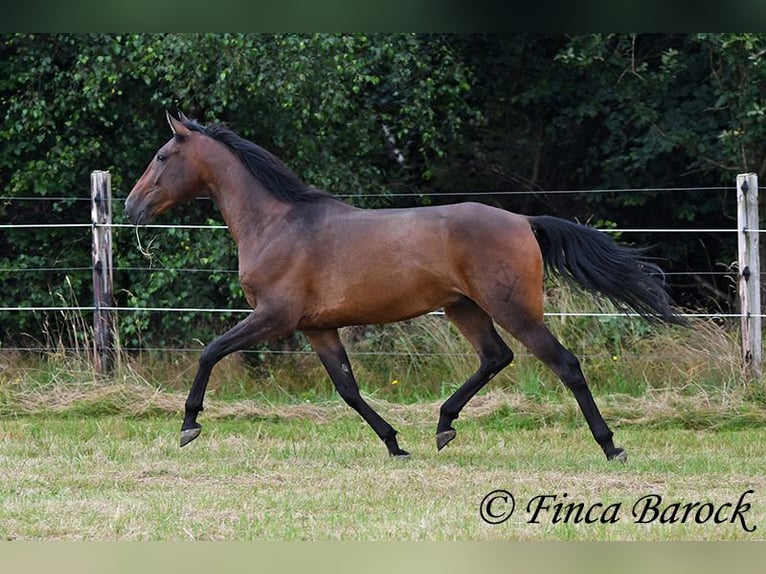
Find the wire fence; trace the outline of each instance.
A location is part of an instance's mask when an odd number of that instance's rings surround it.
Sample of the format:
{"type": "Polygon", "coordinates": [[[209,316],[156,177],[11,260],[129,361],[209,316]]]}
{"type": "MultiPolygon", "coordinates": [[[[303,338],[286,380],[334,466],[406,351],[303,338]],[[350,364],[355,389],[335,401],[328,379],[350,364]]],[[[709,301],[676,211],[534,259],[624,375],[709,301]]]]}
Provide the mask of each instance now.
{"type": "MultiPolygon", "coordinates": [[[[61,305],[27,305],[21,303],[0,307],[0,312],[11,313],[91,313],[97,310],[121,313],[172,313],[245,314],[251,312],[249,308],[176,307],[129,306],[61,305]]],[[[733,186],[716,187],[652,188],[627,188],[584,190],[522,191],[469,191],[419,195],[392,193],[388,197],[476,198],[500,196],[536,195],[592,194],[674,193],[737,192],[733,186]]],[[[732,227],[711,228],[695,227],[681,228],[647,227],[625,228],[603,228],[602,232],[616,234],[737,234],[736,222],[732,219],[732,227]]],[[[92,266],[59,266],[52,264],[29,268],[22,266],[0,268],[0,285],[12,274],[21,275],[28,273],[92,273],[92,266]]],[[[222,268],[192,268],[129,266],[121,266],[117,260],[113,268],[114,272],[147,272],[200,273],[229,275],[238,273],[238,269],[222,268]]],[[[83,229],[95,227],[93,222],[52,223],[42,221],[22,224],[0,223],[0,233],[12,230],[67,229],[83,229]]],[[[142,227],[146,229],[164,230],[179,229],[218,232],[227,230],[227,226],[222,224],[150,224],[142,227]]],[[[22,197],[0,196],[0,202],[7,204],[18,202],[91,202],[90,198],[61,196],[55,197],[43,197],[27,196],[22,197]]],[[[608,313],[597,310],[585,310],[580,312],[546,312],[546,316],[553,317],[633,318],[639,315],[630,313],[608,313]]],[[[736,270],[728,271],[705,270],[666,272],[666,276],[674,278],[712,276],[737,278],[736,270]]],[[[713,312],[701,313],[681,313],[686,318],[702,318],[733,319],[743,317],[738,313],[713,312]]],[[[0,349],[22,351],[43,351],[52,349],[41,345],[0,349]]],[[[196,352],[201,351],[201,346],[193,348],[166,348],[161,350],[196,352]]],[[[373,194],[349,195],[338,194],[339,199],[373,197],[373,194]]],[[[110,227],[117,229],[135,227],[127,223],[110,223],[110,227]]],[[[750,230],[750,232],[765,233],[766,229],[750,230]]],[[[116,198],[114,203],[122,202],[125,198],[116,198]]],[[[435,311],[433,315],[441,315],[443,311],[435,311]]],[[[274,353],[284,353],[292,351],[270,351],[274,353]]],[[[83,209],[83,216],[87,217],[87,211],[83,209]]],[[[737,257],[732,252],[732,261],[737,257]]]]}

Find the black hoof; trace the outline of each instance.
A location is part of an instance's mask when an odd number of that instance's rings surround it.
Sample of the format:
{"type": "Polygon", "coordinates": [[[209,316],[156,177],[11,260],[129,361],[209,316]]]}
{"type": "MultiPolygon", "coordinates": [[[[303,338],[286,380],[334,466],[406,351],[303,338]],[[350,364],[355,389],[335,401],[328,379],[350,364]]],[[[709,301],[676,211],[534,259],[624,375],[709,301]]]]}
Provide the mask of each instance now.
{"type": "Polygon", "coordinates": [[[456,434],[456,430],[452,429],[448,429],[448,430],[437,433],[436,440],[437,450],[441,450],[450,442],[455,438],[456,434]]]}
{"type": "Polygon", "coordinates": [[[612,453],[606,456],[609,461],[618,461],[622,463],[627,463],[627,452],[622,448],[617,447],[612,453]]]}
{"type": "Polygon", "coordinates": [[[180,436],[180,447],[182,447],[189,443],[195,439],[200,435],[201,431],[201,425],[194,426],[196,427],[182,430],[180,436]]]}
{"type": "Polygon", "coordinates": [[[401,449],[399,449],[399,451],[394,453],[390,453],[390,456],[395,459],[400,460],[408,460],[410,457],[410,453],[401,449]]]}
{"type": "Polygon", "coordinates": [[[404,459],[409,458],[410,454],[406,451],[400,448],[397,440],[395,431],[392,435],[384,439],[384,442],[388,450],[390,456],[394,458],[404,459]]]}

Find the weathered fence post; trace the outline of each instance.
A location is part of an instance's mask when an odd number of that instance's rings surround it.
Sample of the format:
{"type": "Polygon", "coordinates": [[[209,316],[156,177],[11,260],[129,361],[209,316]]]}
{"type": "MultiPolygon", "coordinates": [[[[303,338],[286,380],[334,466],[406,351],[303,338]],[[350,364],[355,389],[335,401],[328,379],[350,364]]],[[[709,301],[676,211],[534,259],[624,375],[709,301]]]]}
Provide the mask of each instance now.
{"type": "Polygon", "coordinates": [[[737,175],[738,235],[739,292],[741,307],[741,328],[743,367],[748,378],[759,379],[761,372],[761,318],[760,285],[759,234],[758,196],[758,179],[755,173],[737,175]]]}
{"type": "Polygon", "coordinates": [[[110,173],[106,171],[92,171],[91,176],[91,211],[93,234],[92,246],[94,307],[93,323],[94,365],[96,372],[100,374],[107,374],[112,370],[114,359],[114,336],[112,312],[113,300],[112,255],[112,237],[111,228],[112,218],[110,173]]]}

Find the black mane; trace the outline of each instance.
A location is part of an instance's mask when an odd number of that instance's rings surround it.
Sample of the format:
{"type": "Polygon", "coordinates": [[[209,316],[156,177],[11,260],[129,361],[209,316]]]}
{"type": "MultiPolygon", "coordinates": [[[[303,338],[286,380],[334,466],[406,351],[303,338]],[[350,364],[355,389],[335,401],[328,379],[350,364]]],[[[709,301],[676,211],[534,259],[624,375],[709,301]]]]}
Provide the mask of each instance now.
{"type": "Polygon", "coordinates": [[[290,202],[305,202],[333,197],[329,194],[314,188],[304,182],[278,158],[262,147],[241,137],[231,130],[222,126],[204,126],[193,120],[186,119],[182,122],[188,129],[199,132],[224,144],[234,151],[253,176],[270,192],[281,199],[290,202]]]}

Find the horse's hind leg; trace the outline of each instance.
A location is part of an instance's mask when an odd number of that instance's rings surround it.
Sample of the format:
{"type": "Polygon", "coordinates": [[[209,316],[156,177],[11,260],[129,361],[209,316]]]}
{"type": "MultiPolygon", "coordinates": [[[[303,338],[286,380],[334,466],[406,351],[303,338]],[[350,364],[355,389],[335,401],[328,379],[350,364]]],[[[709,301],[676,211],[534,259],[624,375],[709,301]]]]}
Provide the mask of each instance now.
{"type": "Polygon", "coordinates": [[[628,457],[623,448],[615,447],[613,441],[613,434],[604,420],[594,400],[580,366],[578,359],[568,350],[562,346],[545,325],[537,321],[532,321],[520,327],[517,322],[504,326],[538,358],[553,370],[560,379],[572,392],[596,441],[601,447],[609,460],[619,460],[624,462],[628,457]]]}
{"type": "Polygon", "coordinates": [[[469,299],[465,299],[445,307],[445,314],[469,341],[479,355],[480,361],[479,369],[456,391],[445,402],[441,407],[436,433],[437,450],[440,450],[456,437],[456,431],[451,425],[468,401],[500,371],[513,360],[513,353],[495,330],[492,319],[477,305],[469,299]]]}
{"type": "Polygon", "coordinates": [[[391,456],[398,457],[408,457],[409,453],[401,449],[396,438],[396,431],[362,398],[346,352],[335,329],[317,331],[303,331],[312,346],[319,356],[329,375],[336,389],[345,402],[360,414],[386,445],[391,456]]]}

